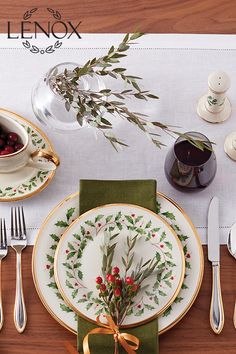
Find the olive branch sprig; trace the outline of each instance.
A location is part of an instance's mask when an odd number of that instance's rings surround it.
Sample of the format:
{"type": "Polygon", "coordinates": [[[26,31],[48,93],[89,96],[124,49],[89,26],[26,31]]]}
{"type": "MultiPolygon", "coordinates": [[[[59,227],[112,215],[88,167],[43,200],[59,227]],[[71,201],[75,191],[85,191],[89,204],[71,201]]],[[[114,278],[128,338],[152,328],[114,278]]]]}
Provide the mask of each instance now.
{"type": "Polygon", "coordinates": [[[137,233],[133,238],[130,234],[126,238],[126,248],[124,258],[122,255],[122,261],[124,268],[124,276],[119,275],[120,271],[117,266],[112,268],[115,250],[117,242],[114,242],[119,234],[120,233],[112,235],[107,231],[104,236],[104,240],[100,248],[103,257],[101,273],[103,277],[96,277],[97,287],[99,291],[99,298],[103,299],[105,307],[104,309],[115,321],[118,325],[122,324],[134,302],[134,298],[139,292],[145,288],[142,282],[155,273],[162,273],[165,268],[163,264],[159,264],[161,260],[155,255],[154,257],[143,262],[143,257],[131,272],[130,269],[133,265],[135,252],[134,251],[135,246],[139,238],[137,233]],[[131,276],[127,276],[129,272],[131,276]]]}
{"type": "Polygon", "coordinates": [[[181,136],[188,140],[193,145],[202,150],[211,148],[208,142],[197,140],[187,135],[174,130],[174,127],[157,121],[149,121],[146,115],[136,112],[132,112],[127,108],[126,101],[129,98],[133,98],[147,101],[150,99],[156,99],[160,98],[147,90],[141,90],[138,81],[140,77],[127,74],[126,69],[121,67],[114,67],[114,65],[119,64],[121,59],[127,56],[126,52],[129,50],[132,45],[137,44],[133,42],[144,34],[138,32],[133,34],[126,34],[122,41],[116,49],[113,45],[106,55],[88,60],[84,66],[76,68],[72,70],[65,69],[63,73],[59,73],[55,70],[50,79],[50,85],[55,92],[62,97],[65,102],[65,107],[68,112],[72,108],[75,110],[78,123],[82,126],[86,124],[98,129],[117,151],[118,145],[128,146],[126,143],[116,137],[112,131],[113,126],[111,121],[104,115],[109,114],[113,116],[118,116],[123,119],[134,125],[144,132],[151,141],[159,148],[166,145],[159,140],[161,130],[172,136],[181,136]],[[115,79],[121,79],[131,88],[118,92],[109,89],[104,89],[97,92],[90,90],[84,90],[80,88],[80,81],[81,77],[87,75],[92,76],[96,75],[101,76],[109,76],[115,79]]]}

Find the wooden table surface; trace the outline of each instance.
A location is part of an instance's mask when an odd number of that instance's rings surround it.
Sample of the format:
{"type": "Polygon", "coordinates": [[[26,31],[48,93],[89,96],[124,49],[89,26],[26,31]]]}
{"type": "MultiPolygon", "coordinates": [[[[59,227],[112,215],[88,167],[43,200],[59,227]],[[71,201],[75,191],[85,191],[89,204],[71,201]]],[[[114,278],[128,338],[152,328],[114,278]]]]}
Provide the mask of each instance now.
{"type": "MultiPolygon", "coordinates": [[[[49,3],[45,0],[35,1],[23,0],[16,2],[9,0],[0,0],[0,32],[6,32],[6,21],[13,21],[15,32],[19,29],[18,25],[25,11],[36,6],[41,10],[38,14],[37,20],[44,24],[47,19],[44,9],[49,6],[60,11],[65,19],[77,21],[81,20],[80,32],[131,32],[137,29],[146,32],[163,33],[167,32],[182,33],[236,33],[236,0],[115,0],[57,0],[49,3]]],[[[5,313],[5,323],[0,336],[0,354],[70,354],[70,348],[76,348],[76,337],[62,327],[50,316],[41,303],[34,288],[31,272],[31,261],[32,247],[28,247],[24,252],[23,259],[23,270],[25,295],[28,314],[28,323],[26,331],[20,335],[16,332],[13,322],[13,310],[15,287],[15,254],[10,250],[9,255],[3,262],[3,302],[5,313]]],[[[209,323],[209,312],[211,285],[211,268],[206,256],[206,250],[204,246],[205,260],[205,272],[202,287],[199,295],[193,306],[184,318],[172,329],[160,337],[160,354],[225,354],[236,354],[236,332],[233,326],[232,319],[234,301],[236,297],[235,262],[228,254],[226,247],[222,245],[221,250],[222,259],[221,272],[222,288],[225,311],[225,326],[221,335],[212,334],[209,323]]]]}

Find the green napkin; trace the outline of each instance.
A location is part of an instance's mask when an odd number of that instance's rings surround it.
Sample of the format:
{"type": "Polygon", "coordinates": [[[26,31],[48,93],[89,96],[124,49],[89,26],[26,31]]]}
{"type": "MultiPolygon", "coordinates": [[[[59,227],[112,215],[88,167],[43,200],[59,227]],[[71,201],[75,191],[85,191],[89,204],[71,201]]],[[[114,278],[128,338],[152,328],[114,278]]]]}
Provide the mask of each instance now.
{"type": "MultiPolygon", "coordinates": [[[[98,206],[113,203],[126,203],[139,205],[156,212],[156,181],[152,180],[124,180],[120,181],[96,180],[80,180],[80,214],[98,206]]],[[[121,330],[121,332],[127,332],[139,338],[140,342],[140,347],[136,354],[156,354],[159,352],[158,345],[158,321],[155,319],[148,323],[132,328],[121,330]]],[[[89,343],[91,354],[114,354],[114,340],[112,335],[96,335],[89,335],[89,343]]],[[[79,316],[78,317],[78,353],[83,354],[83,340],[87,333],[98,326],[93,324],[79,316]]],[[[126,352],[123,348],[119,348],[119,354],[125,354],[126,352]]]]}

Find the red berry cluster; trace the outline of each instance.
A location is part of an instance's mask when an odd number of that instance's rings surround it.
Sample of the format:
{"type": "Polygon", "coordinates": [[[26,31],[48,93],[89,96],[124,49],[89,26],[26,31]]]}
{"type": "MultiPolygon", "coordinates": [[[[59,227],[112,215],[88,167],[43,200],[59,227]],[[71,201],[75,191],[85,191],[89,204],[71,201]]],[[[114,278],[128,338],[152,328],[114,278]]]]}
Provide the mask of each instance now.
{"type": "Polygon", "coordinates": [[[0,127],[0,155],[8,155],[13,154],[13,153],[22,149],[24,145],[23,145],[21,140],[18,134],[14,132],[6,132],[2,129],[0,127]]]}
{"type": "Polygon", "coordinates": [[[124,279],[122,280],[120,276],[120,269],[116,266],[112,269],[112,273],[107,273],[104,280],[101,276],[96,277],[97,288],[100,292],[99,296],[105,297],[109,295],[113,294],[116,300],[120,300],[122,296],[122,291],[124,296],[128,295],[133,297],[137,293],[139,286],[135,283],[133,278],[128,276],[124,279]]]}

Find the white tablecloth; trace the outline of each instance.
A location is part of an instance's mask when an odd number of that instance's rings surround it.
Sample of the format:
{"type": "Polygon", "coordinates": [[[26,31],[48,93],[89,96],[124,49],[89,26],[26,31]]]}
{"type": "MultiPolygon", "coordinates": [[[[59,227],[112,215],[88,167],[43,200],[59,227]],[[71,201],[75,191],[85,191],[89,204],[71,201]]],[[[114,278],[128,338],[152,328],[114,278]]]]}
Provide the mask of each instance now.
{"type": "MultiPolygon", "coordinates": [[[[42,127],[54,144],[57,151],[61,158],[61,164],[52,183],[46,190],[32,198],[21,202],[25,207],[31,244],[44,219],[52,208],[66,196],[77,191],[80,178],[97,179],[130,179],[153,178],[158,180],[158,189],[178,202],[191,217],[201,236],[202,242],[206,242],[207,225],[206,221],[209,202],[212,196],[217,195],[221,203],[220,221],[221,229],[221,242],[225,243],[229,228],[236,219],[235,205],[236,201],[236,163],[230,160],[223,151],[223,145],[226,134],[236,129],[236,94],[236,36],[202,35],[155,35],[146,36],[138,40],[139,44],[131,49],[129,55],[123,61],[130,74],[141,76],[145,87],[161,97],[159,101],[137,102],[131,104],[135,109],[151,115],[153,119],[183,127],[185,131],[193,130],[202,132],[217,143],[215,149],[218,162],[218,171],[214,181],[203,193],[185,194],[177,191],[169,185],[164,175],[164,160],[169,147],[160,150],[156,149],[139,130],[119,120],[116,127],[116,134],[129,142],[130,146],[117,154],[101,136],[96,142],[92,129],[84,129],[65,136],[42,127]],[[200,96],[206,92],[208,73],[220,69],[226,71],[232,79],[232,85],[228,93],[233,107],[232,117],[224,124],[212,125],[201,120],[196,114],[196,104],[200,96]]],[[[0,35],[0,71],[1,75],[0,96],[0,106],[15,112],[37,123],[31,107],[31,89],[39,79],[49,68],[58,63],[68,61],[83,63],[92,57],[103,54],[110,45],[118,43],[122,36],[117,34],[91,34],[82,36],[82,40],[72,40],[65,46],[50,55],[35,55],[24,49],[19,42],[6,40],[4,35],[0,35]]],[[[6,216],[9,221],[9,203],[2,203],[0,207],[2,217],[6,216]]],[[[170,146],[175,141],[163,134],[163,141],[170,146]]]]}

